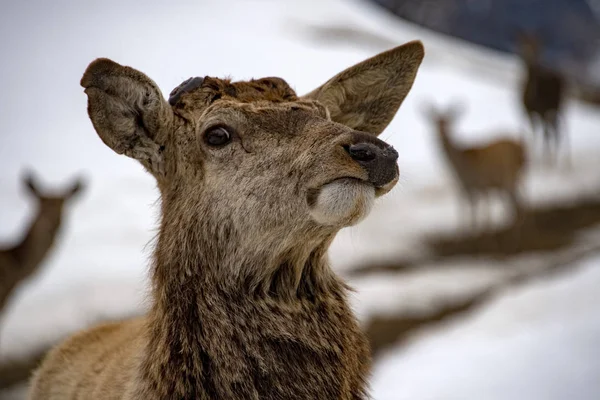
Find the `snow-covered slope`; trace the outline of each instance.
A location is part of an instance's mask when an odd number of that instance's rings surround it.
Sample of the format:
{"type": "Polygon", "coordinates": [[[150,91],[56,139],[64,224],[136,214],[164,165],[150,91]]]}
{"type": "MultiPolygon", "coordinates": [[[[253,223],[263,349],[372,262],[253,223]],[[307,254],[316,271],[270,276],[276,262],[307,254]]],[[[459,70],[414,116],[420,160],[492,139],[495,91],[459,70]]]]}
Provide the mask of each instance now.
{"type": "Polygon", "coordinates": [[[525,288],[516,288],[507,292],[478,314],[459,319],[439,329],[428,331],[405,348],[398,349],[385,355],[375,370],[373,385],[378,400],[395,400],[482,399],[491,400],[528,399],[551,400],[578,399],[596,400],[600,393],[600,323],[597,307],[600,297],[597,287],[600,277],[600,259],[596,257],[580,263],[581,270],[576,275],[537,282],[525,288]]]}
{"type": "MultiPolygon", "coordinates": [[[[476,49],[399,22],[363,3],[335,0],[193,2],[189,1],[34,1],[5,4],[0,15],[0,81],[3,91],[0,100],[0,240],[16,238],[30,211],[29,201],[18,183],[19,170],[30,165],[48,185],[63,184],[74,175],[84,174],[89,180],[88,190],[69,210],[61,241],[46,263],[43,272],[20,289],[3,319],[0,334],[0,359],[22,355],[102,317],[120,317],[143,310],[145,302],[145,276],[157,214],[155,184],[136,162],[116,155],[99,141],[86,114],[86,100],[78,80],[89,62],[100,55],[137,68],[151,76],[166,93],[190,75],[230,75],[236,79],[276,75],[283,77],[303,94],[346,67],[384,49],[314,40],[306,31],[316,25],[354,26],[398,43],[421,38],[429,50],[412,92],[383,137],[399,150],[402,179],[398,189],[381,201],[363,225],[343,231],[334,243],[331,254],[333,264],[339,271],[368,259],[423,253],[419,235],[434,229],[455,229],[457,202],[431,127],[421,113],[422,102],[431,101],[441,105],[460,100],[468,109],[458,128],[461,142],[485,141],[505,131],[516,137],[523,122],[516,101],[516,62],[476,49]],[[501,72],[491,78],[480,72],[489,69],[501,72]],[[460,55],[469,53],[468,62],[460,55]]],[[[541,286],[527,295],[508,294],[482,315],[458,327],[417,341],[410,347],[391,353],[376,369],[373,394],[376,399],[419,398],[447,398],[478,399],[496,384],[522,388],[526,395],[499,390],[496,399],[545,399],[548,389],[539,383],[541,379],[577,394],[600,393],[597,384],[565,372],[593,368],[600,346],[592,337],[598,333],[598,318],[584,309],[579,320],[558,333],[548,329],[548,323],[559,324],[568,313],[552,310],[578,292],[584,300],[573,304],[573,310],[595,299],[591,287],[600,280],[592,265],[568,282],[569,290],[555,290],[541,286]],[[546,315],[545,320],[512,325],[512,309],[524,311],[527,304],[532,315],[546,315]],[[537,356],[546,361],[533,377],[515,372],[532,365],[537,356]],[[493,327],[528,332],[522,339],[500,337],[493,327]],[[571,352],[569,344],[580,339],[587,328],[591,338],[571,352]],[[562,343],[564,348],[555,364],[547,361],[562,343]],[[521,356],[532,340],[536,343],[525,361],[521,356]],[[503,356],[503,368],[494,367],[503,356]],[[554,296],[552,302],[544,302],[545,296],[554,296]],[[477,335],[471,348],[470,335],[477,335]]],[[[589,108],[570,102],[566,121],[575,155],[573,171],[532,171],[527,190],[531,201],[547,201],[556,197],[572,197],[594,189],[600,178],[594,153],[600,148],[599,113],[589,108]]],[[[460,280],[482,286],[498,281],[493,272],[457,272],[441,278],[418,277],[411,293],[439,291],[453,295],[460,280]],[[450,288],[430,283],[436,280],[454,280],[450,288]]],[[[359,290],[354,299],[364,319],[370,313],[389,312],[387,298],[377,303],[377,292],[388,293],[390,278],[379,281],[352,281],[359,290]]],[[[404,307],[399,300],[392,307],[404,307]]]]}

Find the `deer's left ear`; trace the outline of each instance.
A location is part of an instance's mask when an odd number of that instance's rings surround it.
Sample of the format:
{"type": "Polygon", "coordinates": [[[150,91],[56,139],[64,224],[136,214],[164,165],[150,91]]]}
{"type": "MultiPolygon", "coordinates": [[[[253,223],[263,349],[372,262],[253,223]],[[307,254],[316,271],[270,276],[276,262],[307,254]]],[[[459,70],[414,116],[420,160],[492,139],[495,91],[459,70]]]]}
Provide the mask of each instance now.
{"type": "Polygon", "coordinates": [[[40,190],[33,173],[28,170],[23,173],[22,179],[25,184],[27,188],[34,196],[38,197],[42,197],[40,190]]]}
{"type": "Polygon", "coordinates": [[[424,49],[421,41],[413,41],[379,54],[345,70],[305,96],[303,98],[318,100],[328,108],[333,121],[346,125],[354,129],[379,135],[391,121],[411,88],[424,55],[424,49]]]}

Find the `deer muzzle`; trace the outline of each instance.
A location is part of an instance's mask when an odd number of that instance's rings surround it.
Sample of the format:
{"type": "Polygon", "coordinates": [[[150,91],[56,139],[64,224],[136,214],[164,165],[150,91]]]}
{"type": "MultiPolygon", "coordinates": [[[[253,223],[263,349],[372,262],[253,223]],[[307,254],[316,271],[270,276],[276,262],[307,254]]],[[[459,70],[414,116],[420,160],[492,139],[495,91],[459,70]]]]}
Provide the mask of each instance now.
{"type": "MultiPolygon", "coordinates": [[[[398,169],[397,165],[398,153],[393,147],[382,141],[371,136],[367,136],[368,141],[360,141],[350,145],[344,146],[344,148],[351,158],[364,168],[368,174],[368,181],[377,188],[384,187],[398,178],[398,169]]],[[[363,134],[357,135],[364,138],[363,134]]]]}

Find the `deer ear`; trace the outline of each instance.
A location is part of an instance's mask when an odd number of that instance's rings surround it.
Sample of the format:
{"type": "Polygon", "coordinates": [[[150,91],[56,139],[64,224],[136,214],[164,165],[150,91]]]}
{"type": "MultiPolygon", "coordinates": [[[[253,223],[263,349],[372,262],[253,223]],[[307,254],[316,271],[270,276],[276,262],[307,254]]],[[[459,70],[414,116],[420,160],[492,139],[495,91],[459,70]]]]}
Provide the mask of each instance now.
{"type": "Polygon", "coordinates": [[[88,97],[88,113],[96,131],[104,143],[116,152],[138,160],[156,177],[164,174],[163,147],[173,120],[173,111],[154,82],[144,74],[132,68],[123,66],[104,57],[91,62],[80,81],[88,97]]]}
{"type": "Polygon", "coordinates": [[[26,171],[23,175],[23,181],[29,190],[34,196],[39,197],[37,198],[42,197],[35,179],[33,173],[30,171],[26,171]]]}
{"type": "Polygon", "coordinates": [[[420,104],[420,110],[424,117],[428,119],[434,120],[438,118],[440,113],[434,103],[427,101],[422,101],[420,104]]]}
{"type": "Polygon", "coordinates": [[[85,183],[82,178],[78,178],[73,184],[69,190],[68,189],[65,198],[70,198],[82,192],[85,188],[85,183]]]}
{"type": "Polygon", "coordinates": [[[466,109],[466,105],[463,102],[459,101],[454,101],[447,109],[445,113],[445,115],[449,118],[453,120],[458,119],[461,115],[465,114],[466,109]]]}
{"type": "Polygon", "coordinates": [[[332,78],[321,86],[304,96],[304,98],[317,100],[326,106],[329,111],[333,121],[346,125],[354,129],[379,135],[391,121],[411,88],[424,55],[424,49],[421,41],[413,41],[379,54],[345,70],[332,78]]]}

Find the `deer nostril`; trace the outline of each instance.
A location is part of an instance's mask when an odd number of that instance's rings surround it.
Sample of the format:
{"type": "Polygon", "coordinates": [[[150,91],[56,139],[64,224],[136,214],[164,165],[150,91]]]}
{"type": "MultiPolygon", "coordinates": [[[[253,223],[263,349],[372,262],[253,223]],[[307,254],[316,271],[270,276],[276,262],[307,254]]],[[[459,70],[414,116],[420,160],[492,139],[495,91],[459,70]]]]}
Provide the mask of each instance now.
{"type": "Polygon", "coordinates": [[[395,161],[398,159],[399,155],[397,151],[392,147],[390,145],[387,150],[387,156],[395,161]]]}
{"type": "Polygon", "coordinates": [[[367,140],[363,140],[357,143],[343,146],[345,150],[352,159],[361,166],[368,175],[367,180],[376,187],[382,187],[391,182],[398,176],[398,169],[396,162],[398,158],[398,154],[394,148],[383,142],[370,138],[367,140]]]}
{"type": "Polygon", "coordinates": [[[349,154],[354,160],[363,162],[370,161],[374,160],[377,156],[375,149],[373,149],[373,146],[366,143],[360,143],[347,146],[344,147],[349,154]]]}

